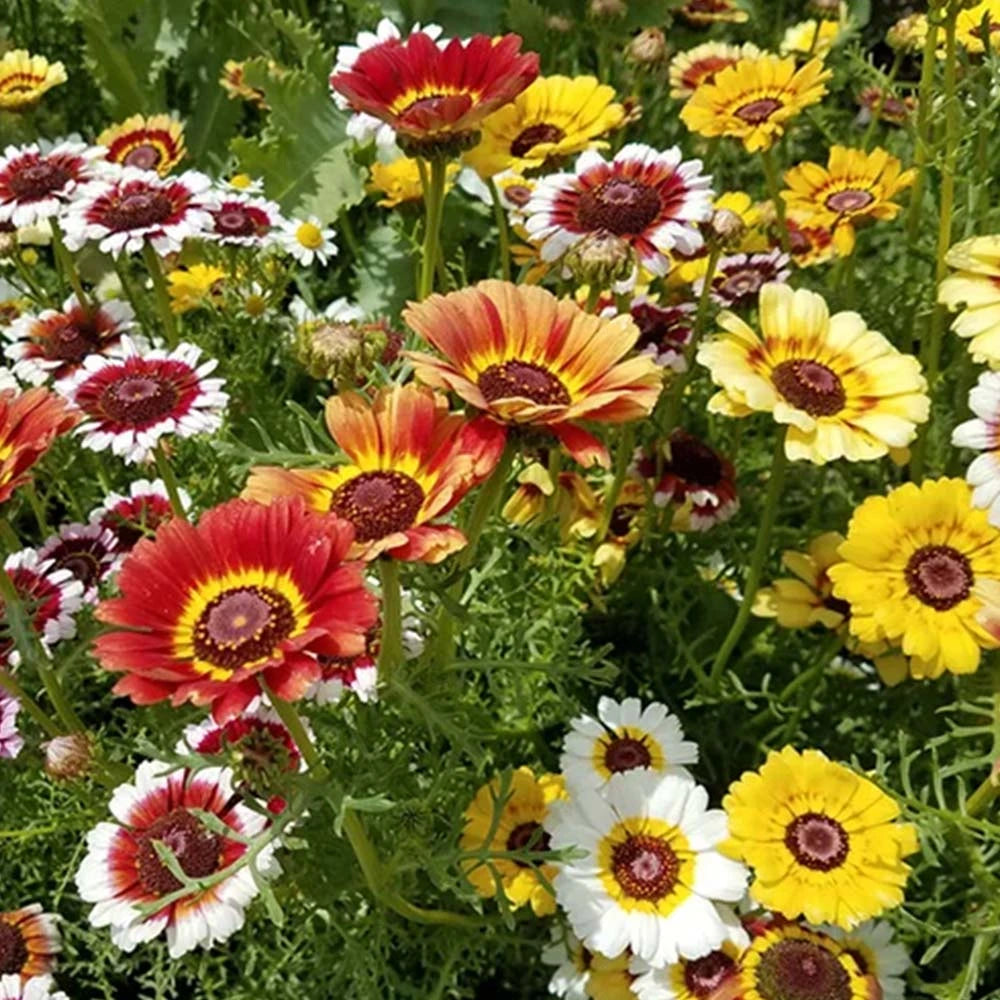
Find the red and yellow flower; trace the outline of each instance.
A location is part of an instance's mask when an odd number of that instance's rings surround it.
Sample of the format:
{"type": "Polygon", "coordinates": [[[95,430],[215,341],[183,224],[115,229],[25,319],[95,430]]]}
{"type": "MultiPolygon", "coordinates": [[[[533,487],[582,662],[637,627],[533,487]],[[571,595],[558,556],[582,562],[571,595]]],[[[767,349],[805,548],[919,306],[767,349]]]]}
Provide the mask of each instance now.
{"type": "Polygon", "coordinates": [[[147,170],[154,170],[161,176],[167,175],[186,155],[182,123],[164,113],[147,117],[137,113],[122,122],[108,127],[98,136],[97,143],[108,148],[106,159],[111,162],[147,170]]]}
{"type": "Polygon", "coordinates": [[[15,390],[0,391],[0,504],[9,499],[15,489],[28,480],[28,471],[48,448],[56,437],[71,430],[79,419],[61,398],[41,387],[18,394],[15,390]]]}

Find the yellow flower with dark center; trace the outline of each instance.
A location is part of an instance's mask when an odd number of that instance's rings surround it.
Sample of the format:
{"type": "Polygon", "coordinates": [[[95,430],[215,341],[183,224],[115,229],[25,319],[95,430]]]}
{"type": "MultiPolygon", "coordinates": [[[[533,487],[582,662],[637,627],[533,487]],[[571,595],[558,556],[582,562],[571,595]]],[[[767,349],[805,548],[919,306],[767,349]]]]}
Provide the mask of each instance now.
{"type": "Polygon", "coordinates": [[[49,63],[43,56],[30,54],[27,50],[17,49],[5,53],[0,60],[0,110],[18,112],[28,109],[38,102],[46,91],[68,80],[62,62],[49,63]]]}
{"type": "Polygon", "coordinates": [[[98,136],[97,143],[108,148],[107,159],[111,162],[147,170],[154,170],[161,176],[166,176],[186,155],[182,123],[168,115],[162,114],[147,117],[137,113],[122,122],[108,127],[98,136]]]}
{"type": "MultiPolygon", "coordinates": [[[[401,156],[388,163],[374,161],[370,168],[371,178],[366,190],[374,193],[381,192],[386,196],[377,202],[379,206],[391,208],[408,201],[420,201],[423,197],[423,190],[418,159],[401,156]]],[[[451,163],[447,166],[445,187],[446,191],[452,187],[454,177],[459,168],[458,164],[451,163]]]]}
{"type": "Polygon", "coordinates": [[[1000,235],[989,235],[966,240],[952,247],[947,254],[947,264],[956,270],[940,284],[938,300],[952,311],[961,310],[952,325],[953,332],[960,337],[969,338],[969,349],[976,363],[988,363],[992,369],[1000,367],[1000,235]]]}
{"type": "Polygon", "coordinates": [[[171,311],[177,314],[188,312],[207,304],[214,304],[220,296],[221,284],[226,277],[226,271],[213,265],[197,264],[187,268],[176,268],[167,275],[168,292],[170,297],[171,311]]]}
{"type": "Polygon", "coordinates": [[[902,859],[919,849],[914,826],[898,822],[900,807],[875,784],[815,749],[800,752],[788,745],[780,751],[772,751],[759,771],[747,771],[732,785],[722,804],[729,821],[730,838],[725,847],[727,854],[748,864],[755,874],[749,892],[755,902],[792,920],[801,914],[812,923],[827,922],[848,929],[903,902],[903,891],[910,869],[902,859]]]}

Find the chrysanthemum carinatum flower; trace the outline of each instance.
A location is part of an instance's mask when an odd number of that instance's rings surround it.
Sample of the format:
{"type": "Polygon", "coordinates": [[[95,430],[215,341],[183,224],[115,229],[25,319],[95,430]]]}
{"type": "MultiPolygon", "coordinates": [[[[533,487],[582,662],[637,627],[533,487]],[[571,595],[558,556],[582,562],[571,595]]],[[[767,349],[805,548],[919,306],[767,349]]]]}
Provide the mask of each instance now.
{"type": "Polygon", "coordinates": [[[350,461],[328,469],[283,469],[276,467],[254,467],[243,495],[250,499],[265,503],[278,496],[302,496],[313,510],[334,513],[354,526],[356,556],[367,560],[382,555],[409,561],[439,562],[465,545],[465,536],[453,526],[440,521],[469,491],[490,474],[503,449],[503,431],[494,421],[482,417],[470,422],[458,413],[449,412],[447,398],[424,388],[411,385],[382,389],[373,402],[355,393],[342,393],[327,400],[326,421],[331,435],[350,461]]]}
{"type": "Polygon", "coordinates": [[[140,705],[170,699],[175,703],[213,704],[213,716],[221,722],[241,712],[261,691],[260,679],[281,698],[299,699],[321,674],[315,655],[354,656],[365,652],[366,634],[378,617],[376,601],[363,585],[362,563],[343,563],[354,536],[350,525],[338,518],[309,511],[301,499],[280,499],[267,506],[240,500],[229,501],[204,514],[196,526],[176,518],[159,527],[155,539],[139,543],[123,564],[117,580],[121,597],[101,602],[97,618],[119,629],[99,636],[94,650],[104,669],[127,674],[114,688],[140,705]]]}
{"type": "Polygon", "coordinates": [[[35,976],[25,979],[19,976],[9,975],[3,975],[0,979],[0,1000],[70,1000],[66,993],[55,989],[55,985],[50,975],[35,976]]]}
{"type": "Polygon", "coordinates": [[[707,1000],[711,998],[738,997],[735,987],[740,970],[739,960],[745,948],[731,941],[725,941],[722,946],[696,958],[684,959],[661,968],[647,968],[636,980],[633,988],[639,1000],[707,1000]]]}
{"type": "MultiPolygon", "coordinates": [[[[18,756],[24,745],[24,740],[18,729],[17,719],[20,709],[20,702],[0,687],[0,759],[12,759],[18,756]]],[[[0,940],[4,937],[4,931],[0,927],[0,940]]],[[[3,944],[0,942],[0,953],[3,953],[3,944]]],[[[2,961],[0,957],[0,971],[3,967],[2,961]]]]}
{"type": "MultiPolygon", "coordinates": [[[[88,516],[89,521],[109,530],[115,535],[117,552],[124,554],[128,552],[144,537],[154,535],[159,526],[174,515],[165,484],[159,479],[151,481],[142,479],[132,482],[127,495],[111,493],[88,516]]],[[[183,488],[179,488],[178,492],[182,507],[187,511],[191,506],[191,498],[183,488]]]]}
{"type": "Polygon", "coordinates": [[[317,217],[311,216],[306,219],[286,219],[275,233],[275,244],[292,256],[301,265],[310,266],[317,261],[322,265],[326,265],[330,258],[337,255],[338,249],[334,239],[335,234],[332,229],[324,227],[317,217]]]}
{"type": "Polygon", "coordinates": [[[168,114],[147,116],[136,114],[103,130],[96,141],[106,149],[106,159],[110,162],[149,171],[154,171],[165,177],[186,155],[182,123],[168,114]]]}
{"type": "Polygon", "coordinates": [[[539,61],[535,53],[520,54],[521,37],[511,34],[496,38],[480,34],[466,40],[453,39],[440,47],[427,32],[414,32],[405,40],[391,39],[360,52],[349,69],[334,72],[330,78],[331,89],[344,97],[351,110],[369,114],[391,126],[410,156],[419,150],[432,156],[440,144],[469,144],[485,117],[515,98],[537,77],[539,61]]]}
{"type": "Polygon", "coordinates": [[[171,352],[159,349],[142,352],[130,338],[122,337],[120,357],[111,358],[92,354],[85,359],[77,372],[56,384],[56,390],[74,405],[83,418],[76,432],[83,436],[83,446],[95,451],[109,450],[129,463],[146,462],[162,437],[169,435],[184,437],[213,432],[220,427],[228,395],[222,391],[223,379],[208,377],[218,364],[214,359],[200,363],[200,348],[191,344],[181,344],[171,352]]]}
{"type": "Polygon", "coordinates": [[[938,300],[952,311],[961,310],[950,327],[958,336],[970,339],[969,348],[975,362],[987,362],[991,368],[1000,368],[1000,235],[989,235],[970,239],[955,245],[947,252],[947,264],[957,272],[944,279],[939,288],[938,300]]]}
{"type": "Polygon", "coordinates": [[[911,657],[910,666],[914,677],[939,677],[943,672],[968,673],[977,670],[983,649],[997,648],[999,642],[976,621],[983,604],[974,592],[978,581],[1000,577],[1000,531],[989,524],[986,512],[973,507],[971,489],[963,480],[946,478],[902,485],[885,496],[870,496],[853,512],[846,541],[839,550],[842,561],[827,572],[834,583],[834,596],[850,604],[850,632],[865,642],[889,641],[911,657]]]}
{"type": "Polygon", "coordinates": [[[53,569],[66,569],[84,586],[84,602],[96,600],[99,585],[106,580],[114,570],[120,557],[117,547],[117,538],[112,530],[96,523],[86,524],[71,523],[60,527],[57,533],[45,541],[38,551],[40,560],[51,562],[53,569]]]}
{"type": "Polygon", "coordinates": [[[42,904],[34,903],[12,911],[0,912],[0,975],[18,975],[26,978],[43,975],[53,970],[62,947],[56,916],[43,912],[42,904]]]}
{"type": "Polygon", "coordinates": [[[722,70],[710,81],[698,86],[681,111],[680,118],[690,130],[707,137],[728,136],[741,139],[746,149],[751,152],[768,149],[784,132],[786,124],[805,108],[818,102],[826,92],[825,82],[831,74],[819,59],[812,59],[798,69],[793,57],[782,58],[766,53],[752,59],[742,59],[735,65],[722,70]]]}
{"type": "Polygon", "coordinates": [[[203,238],[222,244],[261,248],[267,244],[268,240],[284,223],[279,206],[274,202],[264,198],[233,192],[217,191],[209,196],[207,206],[212,222],[203,238]]]}
{"type": "Polygon", "coordinates": [[[614,958],[628,948],[653,966],[698,957],[718,947],[734,933],[732,914],[716,906],[718,901],[737,902],[744,894],[747,874],[743,866],[721,855],[716,848],[728,836],[725,816],[720,810],[708,810],[708,793],[687,777],[637,770],[614,776],[601,792],[581,790],[568,802],[555,804],[547,825],[553,849],[577,848],[587,856],[563,863],[554,881],[557,897],[576,933],[587,947],[614,958]]]}
{"type": "Polygon", "coordinates": [[[63,217],[66,246],[77,251],[90,241],[97,242],[100,250],[117,258],[122,253],[139,253],[148,243],[160,256],[181,251],[184,239],[201,236],[213,226],[207,203],[211,180],[200,172],[188,171],[175,177],[161,178],[154,172],[125,166],[114,180],[94,181],[80,187],[63,217]]]}
{"type": "Polygon", "coordinates": [[[891,220],[899,214],[900,206],[892,200],[897,194],[912,184],[916,176],[915,169],[903,171],[901,162],[881,147],[871,152],[835,145],[830,149],[827,166],[812,162],[801,163],[784,174],[788,189],[782,192],[788,211],[804,226],[831,228],[839,254],[844,255],[852,254],[855,243],[855,222],[859,220],[891,220]]]}
{"type": "Polygon", "coordinates": [[[680,15],[691,23],[699,26],[717,23],[743,23],[749,19],[749,14],[734,0],[688,0],[679,10],[680,15]]]}
{"type": "Polygon", "coordinates": [[[609,320],[585,312],[569,299],[560,300],[544,289],[489,280],[447,295],[436,294],[403,310],[404,321],[445,357],[441,358],[422,352],[406,352],[420,380],[436,388],[456,392],[463,400],[506,424],[548,431],[556,437],[581,465],[608,464],[607,450],[596,438],[580,426],[582,422],[622,423],[649,415],[661,391],[661,371],[648,356],[622,359],[634,345],[639,331],[627,314],[609,320]]]}
{"type": "Polygon", "coordinates": [[[800,915],[814,923],[829,922],[848,929],[903,902],[903,890],[910,868],[902,859],[918,850],[916,828],[896,821],[901,813],[897,804],[876,785],[816,750],[798,751],[789,746],[769,754],[766,763],[757,771],[747,771],[732,785],[723,803],[731,834],[725,850],[746,863],[755,872],[749,893],[754,900],[792,920],[800,915]]]}
{"type": "Polygon", "coordinates": [[[874,460],[909,444],[930,412],[925,382],[917,359],[900,353],[882,334],[868,329],[860,314],[844,311],[831,316],[823,297],[813,292],[775,283],[765,285],[759,295],[760,336],[733,313],[723,312],[717,319],[724,332],[700,345],[696,359],[710,370],[712,381],[722,389],[709,402],[709,411],[742,418],[756,411],[770,413],[779,424],[788,425],[785,447],[788,458],[822,464],[840,458],[856,461],[874,460]]]}
{"type": "Polygon", "coordinates": [[[669,69],[670,96],[677,99],[685,99],[691,96],[700,84],[711,81],[721,70],[734,65],[742,59],[753,59],[761,54],[761,50],[751,42],[735,45],[713,41],[701,44],[691,49],[679,53],[672,58],[669,69]]]}
{"type": "Polygon", "coordinates": [[[578,158],[573,171],[544,177],[538,184],[524,210],[526,231],[541,247],[542,260],[553,261],[562,258],[566,252],[590,234],[608,233],[631,245],[639,264],[655,275],[665,275],[669,269],[668,252],[675,248],[688,254],[697,250],[703,242],[697,223],[706,221],[712,214],[711,178],[701,173],[701,160],[683,161],[678,146],[662,152],[640,143],[631,143],[623,147],[610,162],[594,151],[586,151],[578,158]]]}
{"type": "Polygon", "coordinates": [[[637,698],[628,698],[619,703],[608,697],[601,697],[596,718],[586,715],[573,719],[564,741],[560,767],[572,794],[579,789],[598,789],[605,786],[613,774],[642,769],[661,774],[673,773],[690,776],[684,765],[697,763],[698,745],[685,739],[679,720],[662,703],[652,702],[644,708],[637,698]]]}
{"type": "Polygon", "coordinates": [[[862,975],[869,977],[869,992],[865,995],[871,1000],[905,1000],[906,991],[904,975],[910,964],[909,956],[904,946],[894,940],[893,926],[884,921],[866,921],[849,932],[828,924],[820,930],[837,940],[854,960],[862,975]],[[877,984],[877,991],[873,987],[872,978],[877,984]]]}
{"type": "Polygon", "coordinates": [[[499,889],[513,909],[529,903],[536,916],[551,914],[557,909],[555,899],[545,882],[551,883],[557,869],[542,856],[550,850],[549,837],[544,828],[552,803],[565,795],[561,776],[549,774],[536,777],[528,767],[522,767],[513,771],[508,780],[500,776],[480,788],[465,812],[465,820],[460,845],[463,852],[482,854],[483,858],[469,858],[462,862],[466,877],[480,896],[493,899],[499,889]],[[518,852],[539,855],[538,865],[503,857],[493,857],[491,852],[518,852]]]}
{"type": "Polygon", "coordinates": [[[253,864],[260,878],[275,873],[274,844],[262,845],[253,861],[240,866],[253,838],[262,834],[268,822],[263,814],[239,803],[228,770],[212,767],[194,771],[170,770],[170,765],[154,760],[140,763],[132,782],[116,787],[109,806],[116,823],[100,822],[87,836],[88,852],[75,875],[79,896],[94,905],[89,916],[94,927],[110,927],[113,943],[126,952],[166,931],[169,954],[175,959],[198,947],[207,948],[230,937],[244,925],[246,907],[259,891],[249,864],[253,864]],[[182,872],[191,880],[213,880],[208,888],[193,888],[149,914],[142,910],[180,892],[185,887],[161,859],[155,845],[170,849],[182,872]],[[235,839],[209,828],[194,810],[210,813],[242,839],[235,839]],[[220,878],[212,879],[233,866],[233,870],[220,878]]]}
{"type": "Polygon", "coordinates": [[[69,431],[77,424],[78,417],[72,413],[60,397],[42,388],[34,388],[21,393],[13,389],[0,390],[0,503],[6,502],[17,488],[29,479],[28,471],[48,449],[56,437],[69,431]]]}
{"type": "Polygon", "coordinates": [[[523,173],[572,154],[608,145],[599,138],[624,123],[626,109],[615,101],[615,90],[592,76],[551,76],[538,78],[511,102],[482,121],[480,142],[464,155],[464,161],[486,179],[507,169],[523,173]]]}
{"type": "Polygon", "coordinates": [[[45,56],[31,55],[27,50],[16,49],[6,52],[0,59],[0,110],[18,112],[25,110],[36,104],[47,91],[67,80],[62,62],[49,63],[45,56]]]}
{"type": "Polygon", "coordinates": [[[976,417],[956,426],[951,437],[953,446],[974,449],[982,453],[969,465],[966,478],[973,489],[972,502],[974,506],[988,511],[990,523],[1000,527],[1000,372],[987,372],[980,375],[977,384],[969,393],[969,406],[976,417]]]}
{"type": "Polygon", "coordinates": [[[14,361],[13,372],[18,379],[37,386],[49,379],[61,379],[75,372],[87,357],[93,354],[114,354],[119,350],[122,335],[131,331],[135,325],[135,315],[129,304],[118,300],[99,303],[90,308],[82,306],[74,295],[65,300],[61,309],[47,309],[37,314],[24,314],[7,327],[4,334],[10,342],[3,351],[6,357],[14,361]]]}
{"type": "MultiPolygon", "coordinates": [[[[711,282],[713,300],[721,305],[736,309],[750,307],[754,305],[763,286],[771,282],[785,283],[790,275],[790,256],[776,248],[766,252],[748,254],[742,253],[726,256],[719,260],[711,282]]],[[[704,278],[699,278],[694,285],[695,294],[700,295],[704,284],[704,278]]]]}

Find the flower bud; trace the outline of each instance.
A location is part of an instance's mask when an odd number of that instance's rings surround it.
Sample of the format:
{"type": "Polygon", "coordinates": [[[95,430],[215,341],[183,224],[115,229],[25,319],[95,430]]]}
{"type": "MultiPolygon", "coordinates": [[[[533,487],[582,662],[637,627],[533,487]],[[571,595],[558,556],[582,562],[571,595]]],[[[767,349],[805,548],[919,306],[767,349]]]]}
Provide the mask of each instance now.
{"type": "Polygon", "coordinates": [[[745,235],[747,227],[742,217],[737,213],[728,209],[718,209],[713,213],[709,225],[710,230],[715,239],[725,248],[734,248],[738,246],[745,235]]]}
{"type": "Polygon", "coordinates": [[[80,732],[75,732],[53,738],[43,745],[45,756],[45,771],[52,779],[71,781],[83,777],[90,769],[93,758],[93,748],[90,735],[80,732]]]}
{"type": "Polygon", "coordinates": [[[602,289],[627,280],[633,275],[636,265],[634,251],[628,242],[608,232],[601,230],[587,235],[568,252],[565,259],[566,266],[579,283],[602,289]]]}
{"type": "Polygon", "coordinates": [[[659,63],[665,58],[667,51],[666,39],[662,30],[655,27],[644,29],[632,38],[626,52],[627,58],[638,64],[645,65],[653,65],[659,63]]]}

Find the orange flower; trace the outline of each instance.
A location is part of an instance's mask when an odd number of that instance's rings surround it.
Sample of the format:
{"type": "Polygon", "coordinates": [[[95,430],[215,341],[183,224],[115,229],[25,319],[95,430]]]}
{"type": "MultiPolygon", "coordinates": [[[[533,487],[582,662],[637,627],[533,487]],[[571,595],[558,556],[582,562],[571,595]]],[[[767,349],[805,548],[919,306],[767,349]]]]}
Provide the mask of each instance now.
{"type": "Polygon", "coordinates": [[[445,356],[441,358],[421,352],[407,352],[418,378],[433,387],[454,391],[468,403],[506,424],[535,426],[552,432],[580,464],[609,464],[606,448],[577,422],[621,423],[645,417],[652,411],[661,390],[661,371],[651,358],[643,356],[621,360],[634,346],[640,332],[628,314],[608,319],[585,312],[569,299],[560,300],[543,289],[490,280],[453,293],[433,295],[419,304],[411,303],[402,315],[409,326],[445,356]]]}
{"type": "Polygon", "coordinates": [[[61,398],[43,388],[35,388],[20,394],[14,390],[0,391],[0,503],[6,502],[16,488],[27,481],[29,469],[48,448],[55,437],[68,431],[77,423],[77,416],[71,413],[61,398]]]}
{"type": "Polygon", "coordinates": [[[466,537],[454,526],[433,522],[451,510],[469,490],[488,476],[496,464],[503,449],[503,430],[486,417],[467,422],[460,414],[449,412],[446,398],[427,389],[407,384],[381,390],[372,402],[355,393],[344,393],[327,400],[326,421],[331,435],[350,461],[329,469],[288,469],[261,467],[253,468],[243,496],[266,504],[278,496],[300,495],[316,511],[335,513],[350,522],[355,530],[354,556],[368,560],[384,554],[400,560],[437,563],[466,545],[466,537]]]}

